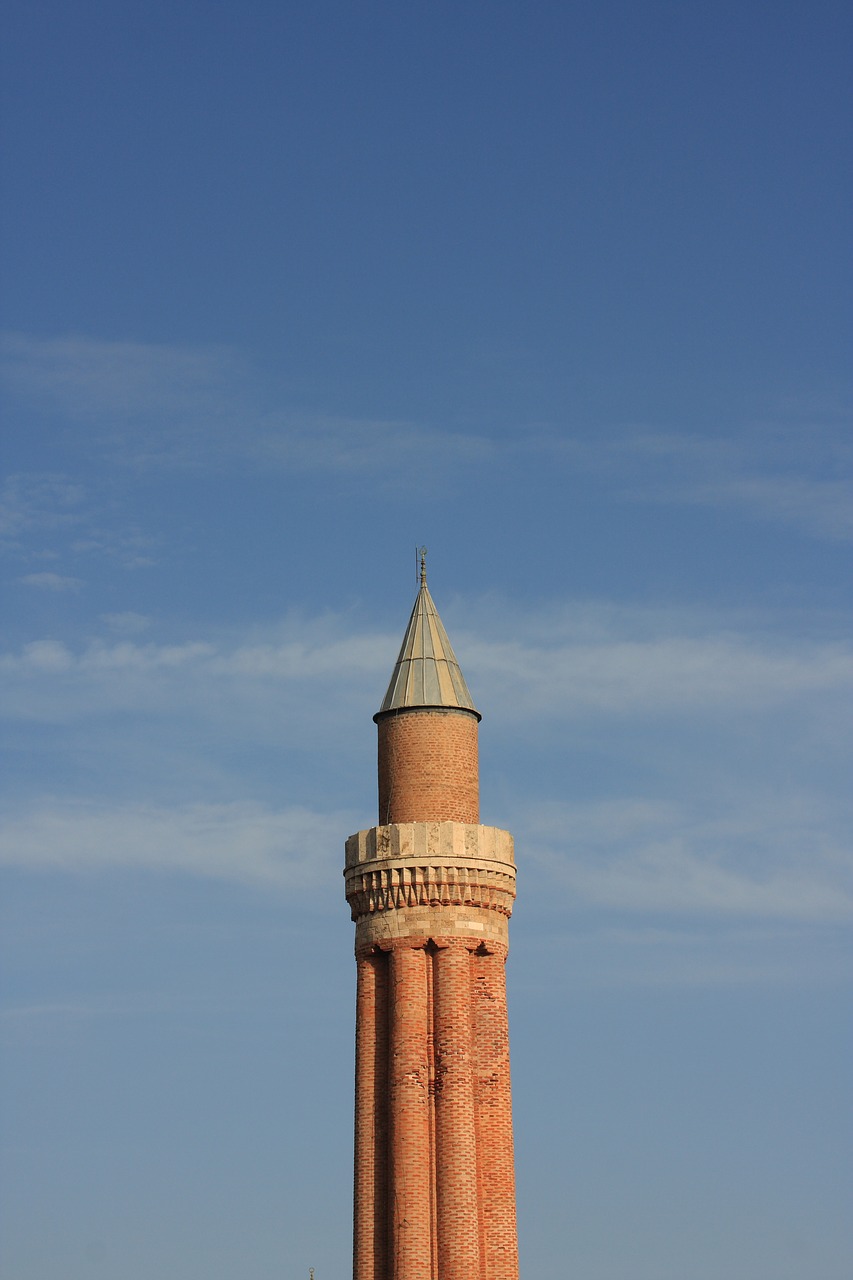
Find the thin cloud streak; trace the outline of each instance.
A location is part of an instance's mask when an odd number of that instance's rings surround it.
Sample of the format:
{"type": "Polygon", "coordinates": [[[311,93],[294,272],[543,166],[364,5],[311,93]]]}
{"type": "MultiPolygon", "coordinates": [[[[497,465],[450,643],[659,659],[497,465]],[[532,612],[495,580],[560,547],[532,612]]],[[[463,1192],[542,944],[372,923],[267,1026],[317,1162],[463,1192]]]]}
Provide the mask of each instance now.
{"type": "Polygon", "coordinates": [[[8,388],[23,400],[58,409],[78,420],[118,420],[143,414],[166,414],[183,418],[216,408],[238,380],[241,366],[233,349],[222,347],[199,347],[100,340],[78,335],[43,339],[21,333],[7,332],[0,336],[0,371],[8,388]]]}
{"type": "Polygon", "coordinates": [[[356,819],[346,812],[317,813],[298,806],[278,811],[252,802],[192,805],[173,807],[141,804],[112,807],[81,803],[47,801],[28,813],[8,818],[0,828],[0,865],[31,871],[92,872],[120,868],[187,874],[271,887],[313,888],[327,880],[339,861],[342,833],[347,834],[356,819]]]}
{"type": "Polygon", "coordinates": [[[508,700],[513,716],[534,714],[551,718],[586,710],[623,714],[644,712],[661,713],[737,706],[766,707],[803,694],[853,688],[853,650],[839,643],[792,647],[763,645],[746,637],[714,636],[703,638],[678,637],[639,641],[614,641],[593,645],[567,645],[552,649],[470,642],[466,645],[483,685],[511,690],[508,700]]]}
{"type": "MultiPolygon", "coordinates": [[[[15,473],[6,479],[0,498],[0,552],[25,563],[48,560],[58,562],[63,556],[72,557],[76,566],[80,558],[95,554],[111,559],[130,569],[149,566],[155,563],[150,553],[158,541],[115,519],[110,509],[96,510],[97,503],[83,485],[65,474],[31,473],[15,473]]],[[[50,585],[46,581],[39,584],[31,573],[20,580],[31,585],[50,585]]]]}
{"type": "MultiPolygon", "coordinates": [[[[526,946],[535,946],[534,958],[539,961],[539,971],[547,972],[547,994],[559,989],[622,988],[721,988],[750,986],[795,987],[849,986],[850,974],[843,922],[769,920],[760,927],[737,917],[716,917],[712,923],[699,928],[696,914],[683,917],[694,924],[693,928],[663,930],[653,924],[643,927],[643,915],[633,914],[634,929],[594,927],[568,934],[565,929],[550,933],[540,927],[526,946]]],[[[541,979],[530,973],[519,979],[516,971],[515,980],[520,990],[537,989],[546,992],[541,979]]],[[[592,919],[607,918],[600,911],[592,919]]]]}
{"type": "MultiPolygon", "coordinates": [[[[614,715],[661,714],[773,707],[800,698],[853,691],[853,650],[848,643],[769,640],[753,635],[668,636],[638,639],[603,638],[597,643],[496,643],[467,632],[456,646],[464,667],[477,672],[477,689],[508,721],[534,715],[551,719],[591,711],[614,715]]],[[[311,624],[282,642],[229,646],[214,640],[192,640],[175,644],[97,641],[78,651],[57,640],[33,640],[17,652],[0,655],[0,681],[7,683],[7,715],[42,718],[50,704],[59,719],[110,709],[149,708],[166,698],[173,709],[194,700],[200,686],[219,687],[237,701],[261,685],[297,690],[319,680],[349,694],[378,695],[396,649],[396,638],[379,632],[319,639],[311,624]]]]}
{"type": "Polygon", "coordinates": [[[101,446],[121,466],[207,470],[240,464],[252,471],[278,468],[291,472],[327,471],[397,473],[414,465],[440,467],[452,458],[456,465],[482,465],[493,452],[493,444],[485,437],[439,430],[404,421],[362,419],[266,410],[256,402],[247,370],[237,352],[224,348],[201,348],[104,341],[81,337],[41,339],[15,333],[2,336],[2,375],[11,392],[21,400],[101,428],[101,446]]]}
{"type": "Polygon", "coordinates": [[[814,423],[807,432],[780,427],[772,429],[766,427],[743,433],[737,439],[704,437],[693,434],[655,434],[641,431],[615,445],[609,463],[615,473],[625,470],[625,478],[630,484],[631,466],[625,467],[625,457],[634,457],[639,483],[625,491],[633,500],[661,504],[704,506],[738,511],[749,518],[786,524],[812,536],[839,541],[853,539],[853,455],[849,443],[849,414],[823,429],[814,423]]]}
{"type": "Polygon", "coordinates": [[[836,833],[817,799],[772,795],[763,804],[747,793],[738,800],[729,799],[725,818],[683,805],[624,798],[585,804],[554,803],[541,805],[536,813],[519,816],[517,824],[529,858],[574,902],[620,912],[738,916],[798,921],[836,922],[853,920],[853,848],[844,839],[842,823],[836,833]]]}
{"type": "Polygon", "coordinates": [[[100,445],[119,466],[213,470],[240,466],[250,471],[278,469],[291,474],[330,472],[369,474],[388,482],[431,467],[447,482],[450,465],[456,470],[516,467],[528,461],[597,478],[621,501],[706,506],[736,511],[750,519],[786,524],[814,537],[845,541],[853,536],[853,481],[845,426],[836,413],[825,427],[812,422],[809,431],[738,425],[738,438],[654,432],[645,427],[616,428],[592,441],[577,431],[522,423],[510,438],[413,422],[299,413],[260,405],[246,361],[233,349],[106,341],[80,336],[46,339],[10,332],[1,341],[3,375],[11,393],[21,401],[100,429],[100,445]]]}
{"type": "Polygon", "coordinates": [[[85,495],[83,486],[70,480],[66,476],[47,473],[34,475],[17,473],[7,477],[0,493],[0,547],[7,551],[21,549],[33,534],[64,530],[79,524],[84,518],[83,504],[85,495]]]}
{"type": "Polygon", "coordinates": [[[25,585],[56,592],[73,591],[78,591],[83,584],[81,579],[48,571],[23,575],[19,580],[25,585]]]}
{"type": "Polygon", "coordinates": [[[822,481],[794,477],[779,476],[737,478],[704,487],[697,487],[692,496],[696,502],[719,506],[729,505],[800,527],[804,530],[830,539],[845,541],[853,538],[853,485],[839,481],[822,481]]]}

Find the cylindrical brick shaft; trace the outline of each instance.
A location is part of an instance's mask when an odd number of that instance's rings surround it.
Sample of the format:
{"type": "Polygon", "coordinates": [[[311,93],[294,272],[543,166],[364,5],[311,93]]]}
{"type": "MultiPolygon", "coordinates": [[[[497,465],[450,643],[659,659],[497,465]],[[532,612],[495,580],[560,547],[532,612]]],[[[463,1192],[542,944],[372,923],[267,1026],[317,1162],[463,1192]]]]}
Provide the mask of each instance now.
{"type": "Polygon", "coordinates": [[[354,1216],[354,1280],[392,1280],[387,1271],[387,1248],[388,1226],[386,1213],[388,1144],[387,1125],[388,1027],[387,991],[388,955],[381,953],[357,958],[356,1058],[354,1216]]]}
{"type": "Polygon", "coordinates": [[[508,1026],[505,971],[506,952],[495,950],[487,954],[475,953],[473,957],[473,1040],[476,1047],[475,1078],[475,1119],[479,1152],[480,1196],[484,1238],[484,1280],[518,1280],[518,1264],[508,1026]]]}
{"type": "Polygon", "coordinates": [[[479,824],[478,716],[470,711],[441,708],[414,708],[409,710],[392,711],[378,717],[379,824],[433,821],[451,821],[479,824]]]}
{"type": "Polygon", "coordinates": [[[434,961],[435,1101],[438,1274],[441,1280],[475,1280],[482,1275],[480,1256],[477,1173],[478,1159],[474,1112],[474,1090],[471,1051],[471,957],[466,947],[457,943],[437,950],[434,961]]]}
{"type": "Polygon", "coordinates": [[[389,1090],[391,1139],[391,1175],[389,1196],[391,1271],[392,1280],[432,1280],[431,1251],[432,1247],[428,1036],[429,1016],[426,973],[427,956],[423,948],[404,946],[394,947],[390,954],[391,1020],[389,1090]]]}

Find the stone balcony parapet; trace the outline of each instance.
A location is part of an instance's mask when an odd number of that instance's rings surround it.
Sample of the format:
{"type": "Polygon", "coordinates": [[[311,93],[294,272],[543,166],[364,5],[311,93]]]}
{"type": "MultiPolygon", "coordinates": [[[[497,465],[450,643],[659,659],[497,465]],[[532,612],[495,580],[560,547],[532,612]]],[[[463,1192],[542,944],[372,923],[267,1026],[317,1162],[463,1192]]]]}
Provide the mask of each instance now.
{"type": "Polygon", "coordinates": [[[346,871],[377,861],[429,861],[498,862],[514,869],[514,843],[512,835],[505,830],[476,824],[433,821],[391,824],[360,831],[346,840],[346,871]]]}

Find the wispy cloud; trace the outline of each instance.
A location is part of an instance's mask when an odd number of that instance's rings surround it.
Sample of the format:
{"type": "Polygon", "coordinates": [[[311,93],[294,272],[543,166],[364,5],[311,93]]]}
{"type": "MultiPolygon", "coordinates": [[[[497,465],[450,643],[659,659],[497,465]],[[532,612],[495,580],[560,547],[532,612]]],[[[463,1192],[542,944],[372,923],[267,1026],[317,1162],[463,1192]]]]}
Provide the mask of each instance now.
{"type": "Polygon", "coordinates": [[[853,538],[853,484],[839,480],[822,480],[779,475],[734,477],[698,486],[685,494],[685,500],[703,504],[736,508],[764,517],[797,526],[808,532],[834,540],[847,540],[853,538]]]}
{"type": "MultiPolygon", "coordinates": [[[[541,973],[547,974],[547,992],[552,995],[559,988],[667,987],[714,988],[749,985],[797,987],[848,986],[851,977],[847,942],[848,924],[843,920],[715,913],[703,916],[696,912],[630,912],[630,923],[607,923],[615,917],[623,921],[626,913],[610,909],[590,911],[587,902],[574,900],[583,910],[571,913],[572,926],[549,929],[547,921],[540,918],[534,937],[526,937],[522,945],[538,968],[522,976],[521,989],[544,986],[541,973]]],[[[513,978],[518,982],[519,954],[517,950],[513,978]]],[[[565,912],[567,901],[560,895],[559,902],[565,912]]]]}
{"type": "Polygon", "coordinates": [[[83,585],[81,579],[48,571],[23,575],[19,580],[26,585],[55,592],[76,591],[83,585]]]}
{"type": "Polygon", "coordinates": [[[700,638],[674,636],[643,640],[613,639],[595,644],[565,644],[552,647],[493,643],[472,638],[466,642],[483,686],[501,690],[515,715],[562,716],[585,709],[616,714],[655,713],[733,707],[766,707],[803,694],[853,689],[853,651],[847,644],[772,644],[744,636],[713,635],[700,638]]]}
{"type": "Polygon", "coordinates": [[[67,477],[53,474],[24,475],[17,474],[6,477],[0,497],[0,546],[10,550],[21,546],[23,538],[34,533],[53,532],[78,525],[83,517],[84,490],[82,485],[70,481],[67,477]]]}
{"type": "Polygon", "coordinates": [[[231,347],[200,347],[100,340],[80,335],[47,338],[6,331],[0,344],[0,369],[9,388],[23,399],[65,412],[76,420],[118,420],[139,415],[195,416],[203,412],[220,413],[224,404],[233,404],[232,390],[243,369],[231,347]]]}
{"type": "Polygon", "coordinates": [[[260,403],[244,361],[233,348],[201,348],[104,341],[79,336],[53,339],[6,333],[1,342],[3,376],[12,393],[20,399],[98,428],[101,445],[118,465],[208,470],[239,465],[248,470],[372,472],[390,478],[411,468],[444,468],[450,460],[460,465],[484,462],[494,448],[488,438],[421,426],[407,421],[352,418],[274,408],[260,403]]]}
{"type": "MultiPolygon", "coordinates": [[[[156,539],[141,532],[109,509],[110,503],[97,498],[83,485],[64,475],[45,473],[16,473],[6,478],[0,498],[0,551],[10,558],[25,563],[67,560],[76,566],[91,556],[109,559],[128,569],[149,566],[155,562],[151,553],[157,544],[156,539]]],[[[52,587],[51,578],[74,580],[75,574],[57,573],[31,573],[18,579],[28,585],[52,587]]]]}
{"type": "Polygon", "coordinates": [[[647,913],[748,916],[810,921],[837,921],[853,919],[853,848],[816,797],[774,794],[762,800],[744,791],[721,816],[693,804],[656,803],[638,799],[618,799],[587,804],[548,803],[519,820],[526,837],[526,853],[575,901],[615,910],[647,913]]]}
{"type": "Polygon", "coordinates": [[[108,807],[88,803],[46,802],[29,812],[11,817],[0,825],[0,864],[32,871],[54,870],[78,873],[119,867],[187,874],[292,889],[314,887],[339,871],[342,835],[347,835],[356,818],[345,812],[319,813],[296,807],[278,811],[255,803],[203,804],[173,807],[140,804],[108,807]]]}
{"type": "Polygon", "coordinates": [[[125,635],[138,634],[148,629],[152,623],[152,618],[134,611],[125,611],[118,613],[109,613],[101,615],[102,619],[113,633],[125,635]]]}
{"type": "MultiPolygon", "coordinates": [[[[486,610],[481,631],[454,631],[457,650],[467,671],[474,671],[479,692],[504,720],[535,715],[553,719],[590,710],[619,716],[772,707],[805,696],[847,693],[853,688],[853,648],[843,640],[812,641],[765,627],[739,629],[735,618],[719,633],[709,619],[650,611],[597,609],[581,604],[558,615],[537,618],[529,613],[504,628],[517,630],[517,637],[497,642],[486,610]]],[[[0,655],[0,677],[12,682],[6,706],[26,716],[29,693],[39,705],[43,688],[61,716],[106,707],[152,707],[162,698],[175,707],[186,704],[195,687],[230,689],[236,698],[256,687],[300,687],[319,681],[325,690],[379,695],[396,653],[398,635],[356,628],[352,618],[325,614],[322,619],[292,618],[254,642],[233,644],[214,633],[170,644],[140,643],[131,634],[141,624],[136,615],[118,625],[124,638],[101,638],[79,648],[54,640],[31,641],[19,650],[0,655]],[[61,685],[49,689],[42,680],[61,675],[61,685]]]]}
{"type": "Polygon", "coordinates": [[[588,432],[582,426],[520,423],[517,432],[505,435],[435,424],[330,415],[320,406],[311,413],[262,400],[257,388],[264,381],[234,348],[112,342],[77,335],[50,339],[11,333],[0,342],[5,383],[23,405],[34,405],[91,428],[87,435],[116,466],[204,471],[238,467],[250,473],[275,469],[291,474],[328,473],[371,475],[377,483],[399,483],[404,477],[435,473],[445,483],[474,471],[537,466],[601,484],[612,500],[716,507],[749,519],[786,524],[812,536],[840,540],[853,538],[853,485],[849,431],[836,413],[803,425],[781,411],[776,427],[737,422],[728,433],[658,432],[643,426],[588,432]]]}
{"type": "Polygon", "coordinates": [[[259,465],[275,465],[299,471],[329,470],[378,474],[396,480],[407,473],[444,475],[447,484],[453,479],[449,467],[472,467],[487,465],[497,454],[495,444],[483,435],[460,433],[420,426],[411,422],[319,417],[308,419],[278,413],[265,418],[253,440],[247,442],[247,454],[259,465]]]}
{"type": "Polygon", "coordinates": [[[735,511],[750,518],[787,524],[815,536],[836,540],[853,539],[853,452],[848,441],[850,422],[840,426],[834,421],[830,428],[813,425],[810,430],[765,427],[740,432],[736,438],[711,438],[689,434],[657,434],[641,431],[615,445],[611,465],[623,470],[633,498],[640,501],[714,507],[735,511]]]}
{"type": "Polygon", "coordinates": [[[87,993],[79,998],[47,1002],[9,1004],[0,1008],[0,1017],[7,1031],[14,1028],[20,1031],[46,1023],[57,1021],[72,1023],[98,1018],[135,1016],[150,1013],[156,1014],[175,1007],[176,999],[174,993],[164,991],[155,993],[123,992],[117,996],[97,996],[87,993]]]}
{"type": "MultiPolygon", "coordinates": [[[[849,693],[853,688],[853,648],[843,640],[822,642],[730,630],[720,634],[636,634],[649,620],[621,617],[596,636],[560,633],[495,642],[489,632],[460,632],[457,649],[465,667],[477,672],[477,687],[505,720],[536,716],[552,719],[590,711],[620,716],[769,708],[803,697],[849,693]]],[[[129,637],[140,624],[135,614],[119,627],[127,638],[98,639],[79,649],[55,640],[32,641],[19,650],[0,655],[0,679],[8,684],[7,707],[16,714],[43,716],[46,702],[58,717],[108,708],[178,707],[217,688],[237,699],[260,686],[299,689],[320,681],[326,695],[333,688],[344,694],[379,694],[393,662],[398,636],[374,631],[354,631],[352,619],[292,620],[282,624],[277,638],[233,645],[215,635],[171,644],[143,643],[129,637]]]]}

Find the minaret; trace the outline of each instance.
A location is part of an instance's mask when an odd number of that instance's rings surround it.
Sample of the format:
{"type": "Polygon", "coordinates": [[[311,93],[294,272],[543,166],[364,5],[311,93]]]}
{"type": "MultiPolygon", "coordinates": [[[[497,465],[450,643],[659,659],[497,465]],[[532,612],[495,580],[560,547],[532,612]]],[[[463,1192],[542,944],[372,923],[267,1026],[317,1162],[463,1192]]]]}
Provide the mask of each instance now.
{"type": "Polygon", "coordinates": [[[354,1280],[518,1280],[508,1032],[505,977],[509,919],[515,894],[514,842],[508,832],[479,824],[478,723],[480,719],[427,586],[423,552],[419,591],[386,695],[378,714],[379,825],[351,836],[346,843],[346,894],[356,926],[357,984],[354,1221],[354,1280]]]}

